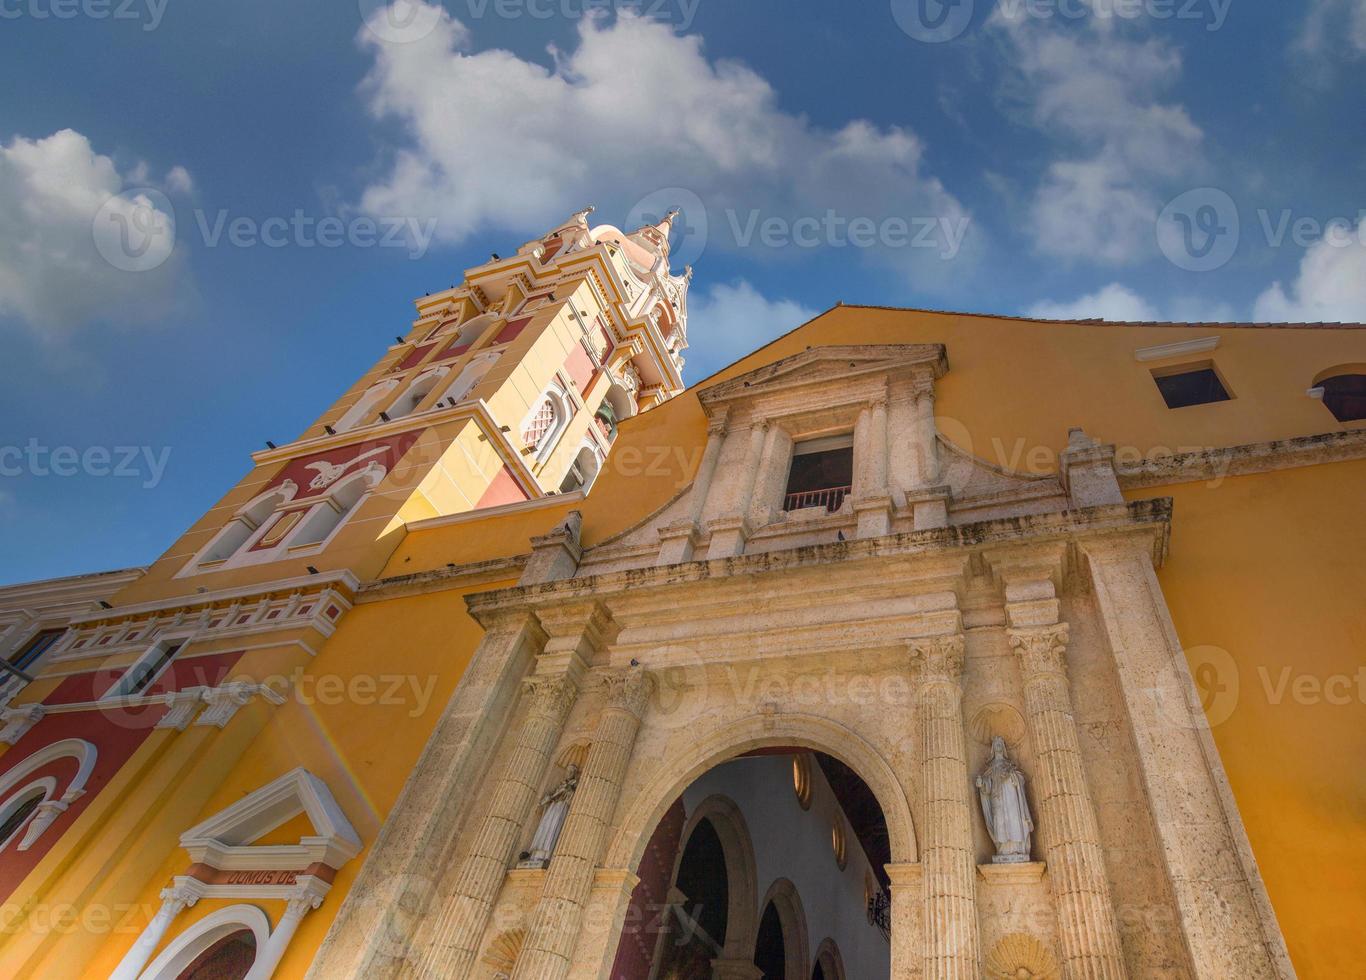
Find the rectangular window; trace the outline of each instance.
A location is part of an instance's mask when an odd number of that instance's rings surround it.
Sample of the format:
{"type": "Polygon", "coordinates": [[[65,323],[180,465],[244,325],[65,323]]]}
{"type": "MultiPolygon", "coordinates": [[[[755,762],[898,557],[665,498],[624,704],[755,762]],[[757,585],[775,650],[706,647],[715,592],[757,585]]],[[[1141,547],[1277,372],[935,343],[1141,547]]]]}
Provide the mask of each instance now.
{"type": "Polygon", "coordinates": [[[795,447],[786,492],[784,510],[791,511],[821,507],[830,512],[838,511],[852,488],[853,464],[852,434],[798,443],[795,447]]]}
{"type": "Polygon", "coordinates": [[[42,631],[37,634],[24,646],[9,659],[10,664],[18,669],[23,670],[35,662],[48,650],[55,644],[65,631],[60,629],[42,631]]]}
{"type": "Polygon", "coordinates": [[[113,698],[136,696],[146,690],[163,672],[177,652],[185,645],[183,639],[158,644],[127,670],[105,696],[113,698]]]}
{"type": "Polygon", "coordinates": [[[1198,366],[1188,365],[1154,372],[1154,380],[1167,406],[1171,409],[1228,401],[1231,397],[1212,363],[1198,366]]]}

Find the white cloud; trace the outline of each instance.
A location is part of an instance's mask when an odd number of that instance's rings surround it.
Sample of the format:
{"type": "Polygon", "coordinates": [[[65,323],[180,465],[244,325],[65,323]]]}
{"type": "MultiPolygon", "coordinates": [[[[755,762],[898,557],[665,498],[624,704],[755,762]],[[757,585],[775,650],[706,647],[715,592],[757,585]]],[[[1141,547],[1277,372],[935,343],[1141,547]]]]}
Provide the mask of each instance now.
{"type": "MultiPolygon", "coordinates": [[[[777,94],[763,77],[739,62],[709,60],[699,36],[680,36],[663,23],[623,13],[612,19],[584,18],[574,51],[552,50],[548,66],[496,49],[475,51],[470,30],[443,10],[426,7],[439,21],[423,38],[404,44],[384,43],[373,30],[362,30],[358,40],[375,58],[364,88],[374,117],[399,120],[410,139],[360,201],[374,215],[436,217],[440,239],[458,242],[488,227],[538,233],[552,217],[594,200],[603,221],[622,221],[635,201],[660,188],[681,187],[695,192],[708,208],[711,247],[738,248],[731,231],[757,209],[762,219],[822,218],[833,208],[841,218],[928,217],[957,221],[967,218],[960,204],[925,167],[922,141],[909,130],[857,120],[829,130],[779,108],[777,94]]],[[[874,249],[877,256],[920,266],[947,265],[932,248],[874,249]]]]}
{"type": "Polygon", "coordinates": [[[818,312],[791,300],[766,298],[747,281],[739,280],[730,284],[718,284],[705,293],[694,293],[688,300],[688,318],[689,354],[697,356],[697,371],[688,372],[695,378],[703,377],[727,365],[815,317],[818,312]]]}
{"type": "Polygon", "coordinates": [[[1114,321],[1154,321],[1160,319],[1158,310],[1129,288],[1113,282],[1094,293],[1066,302],[1045,301],[1034,305],[1027,312],[1028,316],[1046,319],[1068,320],[1097,318],[1114,321]]]}
{"type": "Polygon", "coordinates": [[[1309,247],[1301,261],[1298,275],[1288,288],[1277,281],[1259,296],[1254,306],[1253,319],[1265,322],[1366,322],[1366,219],[1362,219],[1353,235],[1337,230],[1309,247]]]}
{"type": "Polygon", "coordinates": [[[1301,52],[1319,56],[1343,41],[1358,55],[1366,53],[1366,0],[1311,0],[1304,26],[1296,42],[1296,46],[1301,52]]]}
{"type": "Polygon", "coordinates": [[[1118,322],[1233,322],[1236,318],[1231,306],[1198,298],[1177,298],[1161,308],[1145,299],[1130,288],[1120,283],[1111,283],[1096,292],[1063,302],[1046,301],[1035,304],[1027,310],[1026,315],[1037,318],[1066,320],[1097,319],[1118,322]]]}
{"type": "Polygon", "coordinates": [[[991,20],[1004,42],[1014,72],[1008,99],[1025,103],[1032,124],[1058,144],[1057,157],[1047,168],[1033,202],[1031,229],[1037,249],[1045,255],[1119,265],[1138,261],[1154,251],[1154,222],[1162,204],[1162,190],[1169,182],[1190,176],[1200,164],[1203,134],[1182,105],[1161,100],[1179,82],[1183,66],[1179,52],[1164,42],[1135,36],[1135,29],[1117,26],[1112,19],[1091,18],[1085,25],[1065,25],[1027,14],[1021,6],[1001,5],[991,20]]]}
{"type": "MultiPolygon", "coordinates": [[[[127,323],[147,322],[164,316],[180,296],[184,280],[180,252],[170,252],[168,261],[145,273],[115,268],[97,248],[92,228],[97,214],[131,223],[134,228],[149,217],[159,232],[172,226],[173,217],[146,193],[128,194],[146,181],[145,166],[136,166],[123,175],[111,158],[96,153],[85,136],[68,128],[40,140],[17,136],[7,145],[0,145],[0,316],[15,317],[49,337],[95,318],[127,323]]],[[[177,168],[183,176],[170,179],[172,185],[190,180],[182,168],[177,168]]]]}

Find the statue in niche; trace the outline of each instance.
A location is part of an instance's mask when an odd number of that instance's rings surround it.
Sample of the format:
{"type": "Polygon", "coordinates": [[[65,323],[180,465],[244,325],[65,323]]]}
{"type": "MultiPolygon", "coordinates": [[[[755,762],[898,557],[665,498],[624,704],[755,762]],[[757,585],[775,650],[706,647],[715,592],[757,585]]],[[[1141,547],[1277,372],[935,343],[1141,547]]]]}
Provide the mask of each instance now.
{"type": "Polygon", "coordinates": [[[984,770],[975,780],[987,829],[996,848],[993,863],[1026,863],[1030,861],[1032,833],[1034,826],[1025,792],[1025,778],[1023,772],[1007,757],[1005,739],[999,735],[992,739],[992,757],[984,770]]]}
{"type": "Polygon", "coordinates": [[[529,850],[518,864],[518,868],[544,868],[548,866],[563,827],[573,795],[578,785],[579,769],[577,765],[571,764],[567,767],[565,779],[545,795],[540,802],[542,812],[539,824],[529,850]]]}

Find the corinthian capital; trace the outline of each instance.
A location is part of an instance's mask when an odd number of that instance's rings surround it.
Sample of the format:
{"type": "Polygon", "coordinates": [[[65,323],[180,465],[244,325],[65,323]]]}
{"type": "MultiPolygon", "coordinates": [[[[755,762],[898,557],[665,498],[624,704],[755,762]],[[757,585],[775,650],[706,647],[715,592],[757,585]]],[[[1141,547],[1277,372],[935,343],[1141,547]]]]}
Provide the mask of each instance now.
{"type": "Polygon", "coordinates": [[[651,673],[639,668],[632,668],[607,674],[603,678],[607,706],[627,711],[638,719],[642,717],[649,698],[655,689],[655,682],[651,673]]]}
{"type": "Polygon", "coordinates": [[[948,681],[956,683],[961,679],[965,658],[965,640],[961,633],[913,639],[909,641],[913,667],[925,681],[948,681]]]}
{"type": "Polygon", "coordinates": [[[1043,674],[1065,674],[1066,666],[1065,655],[1069,632],[1068,624],[1057,624],[1049,626],[1008,630],[1008,636],[1011,646],[1019,656],[1022,670],[1026,678],[1043,674]]]}
{"type": "Polygon", "coordinates": [[[523,682],[531,712],[550,716],[556,718],[562,718],[569,710],[577,696],[578,690],[577,686],[569,676],[547,676],[539,675],[530,677],[523,682]]]}

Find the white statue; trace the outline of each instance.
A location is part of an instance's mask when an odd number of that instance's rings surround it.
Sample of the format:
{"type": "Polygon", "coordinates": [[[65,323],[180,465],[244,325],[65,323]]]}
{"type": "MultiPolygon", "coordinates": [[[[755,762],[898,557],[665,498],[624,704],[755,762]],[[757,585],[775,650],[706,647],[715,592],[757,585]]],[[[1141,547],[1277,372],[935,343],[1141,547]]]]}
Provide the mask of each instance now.
{"type": "Polygon", "coordinates": [[[996,735],[992,741],[992,759],[975,781],[988,831],[996,847],[993,863],[1026,863],[1030,861],[1031,837],[1034,826],[1025,792],[1025,778],[1023,772],[1007,757],[1005,739],[996,735]]]}
{"type": "Polygon", "coordinates": [[[571,763],[567,768],[565,779],[543,797],[539,804],[543,810],[538,828],[525,858],[519,862],[518,868],[544,868],[548,866],[565,821],[572,797],[577,787],[579,776],[579,767],[571,763]]]}

